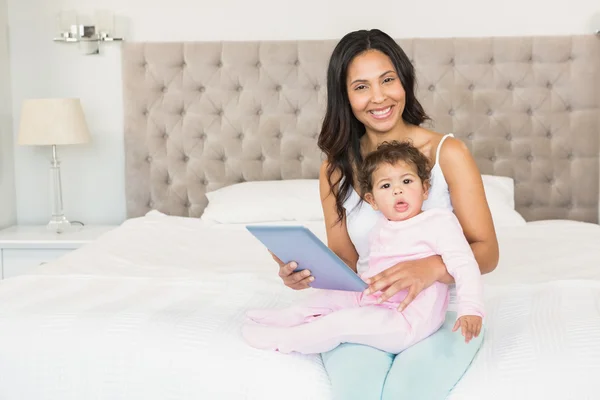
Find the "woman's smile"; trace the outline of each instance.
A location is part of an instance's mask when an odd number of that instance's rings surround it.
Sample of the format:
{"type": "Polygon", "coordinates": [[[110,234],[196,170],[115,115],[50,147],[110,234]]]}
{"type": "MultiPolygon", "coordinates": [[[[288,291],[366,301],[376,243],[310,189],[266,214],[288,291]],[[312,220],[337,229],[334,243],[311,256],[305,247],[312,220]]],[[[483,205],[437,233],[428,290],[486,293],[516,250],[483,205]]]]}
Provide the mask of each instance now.
{"type": "Polygon", "coordinates": [[[392,115],[393,106],[387,106],[389,107],[370,110],[369,112],[375,119],[382,120],[387,118],[392,115]]]}

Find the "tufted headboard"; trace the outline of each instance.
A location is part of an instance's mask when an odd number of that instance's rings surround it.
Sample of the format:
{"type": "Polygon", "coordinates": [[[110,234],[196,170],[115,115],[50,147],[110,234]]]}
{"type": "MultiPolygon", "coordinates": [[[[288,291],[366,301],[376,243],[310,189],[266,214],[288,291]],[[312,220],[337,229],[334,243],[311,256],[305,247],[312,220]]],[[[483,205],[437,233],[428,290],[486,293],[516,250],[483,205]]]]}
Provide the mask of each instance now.
{"type": "MultiPolygon", "coordinates": [[[[138,217],[153,208],[174,215],[200,216],[207,203],[205,192],[242,181],[317,178],[322,155],[316,143],[325,108],[326,69],[329,57],[337,40],[305,41],[147,43],[123,43],[123,74],[125,117],[126,191],[128,217],[138,217]]],[[[398,40],[415,65],[417,72],[417,96],[435,123],[430,127],[439,132],[452,132],[469,146],[482,173],[513,177],[516,184],[516,208],[527,220],[564,219],[598,222],[600,130],[600,39],[591,36],[418,39],[398,40]]]]}

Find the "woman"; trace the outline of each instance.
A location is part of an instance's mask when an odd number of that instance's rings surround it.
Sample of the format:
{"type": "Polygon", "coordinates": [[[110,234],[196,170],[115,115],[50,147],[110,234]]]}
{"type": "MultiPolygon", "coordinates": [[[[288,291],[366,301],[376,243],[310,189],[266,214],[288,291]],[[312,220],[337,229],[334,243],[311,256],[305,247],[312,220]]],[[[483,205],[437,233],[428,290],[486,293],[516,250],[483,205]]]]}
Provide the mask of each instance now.
{"type": "MultiPolygon", "coordinates": [[[[348,33],[337,45],[331,56],[327,78],[328,99],[326,113],[318,144],[327,157],[320,170],[320,190],[329,247],[352,268],[360,273],[368,264],[367,236],[377,216],[375,211],[363,204],[357,189],[357,165],[383,141],[409,140],[428,157],[432,166],[432,185],[424,208],[446,207],[455,211],[483,274],[491,272],[498,263],[498,244],[480,173],[466,146],[451,135],[442,135],[419,126],[429,118],[414,95],[415,75],[413,66],[404,52],[390,36],[378,30],[348,33]]],[[[458,332],[452,332],[456,313],[449,311],[444,325],[439,331],[396,356],[362,345],[344,344],[322,356],[336,399],[386,399],[435,400],[444,399],[469,366],[481,344],[483,335],[467,344],[458,332]]],[[[437,281],[452,284],[452,279],[438,255],[424,259],[397,264],[369,280],[368,292],[382,291],[384,300],[405,289],[409,292],[402,309],[425,288],[437,281]]],[[[295,263],[283,264],[275,258],[280,266],[279,275],[287,286],[294,289],[307,289],[312,278],[307,271],[293,273],[295,263]]]]}

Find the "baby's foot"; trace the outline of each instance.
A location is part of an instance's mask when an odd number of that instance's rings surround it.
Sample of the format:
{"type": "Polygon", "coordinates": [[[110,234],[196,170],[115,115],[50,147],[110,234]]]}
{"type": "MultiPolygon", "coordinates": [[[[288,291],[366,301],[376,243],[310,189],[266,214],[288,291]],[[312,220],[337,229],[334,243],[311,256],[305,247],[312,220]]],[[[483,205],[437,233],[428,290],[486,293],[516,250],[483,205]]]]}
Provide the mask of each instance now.
{"type": "Polygon", "coordinates": [[[258,349],[267,350],[278,350],[278,339],[281,333],[281,328],[273,327],[249,323],[242,326],[241,333],[245,341],[251,346],[258,349]]]}

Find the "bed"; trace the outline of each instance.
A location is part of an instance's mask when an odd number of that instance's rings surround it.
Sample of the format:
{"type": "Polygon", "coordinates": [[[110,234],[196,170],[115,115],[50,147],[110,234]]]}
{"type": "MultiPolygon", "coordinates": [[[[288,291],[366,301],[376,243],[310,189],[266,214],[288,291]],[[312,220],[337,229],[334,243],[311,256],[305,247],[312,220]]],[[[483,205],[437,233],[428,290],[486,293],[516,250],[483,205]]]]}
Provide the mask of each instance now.
{"type": "MultiPolygon", "coordinates": [[[[325,102],[325,68],[335,41],[177,43],[125,43],[123,47],[123,86],[128,220],[93,242],[29,273],[0,282],[0,399],[332,399],[329,381],[319,356],[287,355],[250,349],[240,338],[239,329],[248,308],[286,305],[309,293],[289,290],[281,284],[270,256],[244,228],[245,223],[304,224],[325,240],[316,179],[322,157],[315,142],[325,102]]],[[[486,285],[487,330],[485,342],[467,373],[448,397],[452,400],[497,399],[599,399],[600,353],[600,228],[598,224],[600,129],[600,43],[593,36],[454,39],[399,39],[418,69],[419,97],[440,132],[452,132],[468,144],[481,170],[502,250],[498,269],[484,278],[486,285]]]]}

